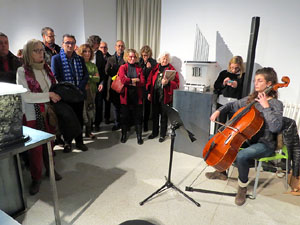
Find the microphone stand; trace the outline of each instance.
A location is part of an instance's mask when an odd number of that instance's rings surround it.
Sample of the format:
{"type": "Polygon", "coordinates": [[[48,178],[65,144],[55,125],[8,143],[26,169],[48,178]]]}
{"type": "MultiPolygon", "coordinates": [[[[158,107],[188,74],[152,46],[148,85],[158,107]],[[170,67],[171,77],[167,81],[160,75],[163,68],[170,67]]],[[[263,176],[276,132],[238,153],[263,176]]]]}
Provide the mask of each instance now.
{"type": "Polygon", "coordinates": [[[186,194],[174,185],[171,180],[172,163],[173,159],[174,144],[176,135],[175,130],[179,128],[182,124],[176,121],[173,121],[171,124],[171,131],[172,129],[171,137],[170,156],[169,162],[168,177],[164,177],[166,178],[166,183],[145,199],[139,203],[141,206],[150,199],[157,194],[158,194],[170,188],[172,188],[180,193],[185,197],[191,201],[197,206],[200,207],[201,205],[196,201],[192,198],[186,194]]]}

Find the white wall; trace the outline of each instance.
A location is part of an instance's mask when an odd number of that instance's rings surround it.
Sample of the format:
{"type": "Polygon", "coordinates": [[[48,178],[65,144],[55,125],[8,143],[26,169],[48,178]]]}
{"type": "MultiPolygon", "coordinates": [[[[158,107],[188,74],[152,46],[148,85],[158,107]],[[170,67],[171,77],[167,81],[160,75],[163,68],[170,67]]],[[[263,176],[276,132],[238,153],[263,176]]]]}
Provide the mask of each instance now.
{"type": "Polygon", "coordinates": [[[108,50],[112,55],[115,51],[114,47],[116,40],[116,0],[83,0],[84,4],[83,9],[84,7],[84,22],[85,36],[86,40],[90,35],[99,35],[102,39],[104,41],[108,43],[108,50]]]}
{"type": "Polygon", "coordinates": [[[216,33],[218,30],[227,45],[234,55],[241,55],[246,62],[249,40],[250,30],[252,17],[256,16],[260,16],[260,25],[259,34],[256,51],[256,63],[265,66],[271,66],[277,71],[279,78],[287,74],[291,79],[291,83],[289,87],[280,89],[280,99],[296,103],[300,103],[300,89],[298,88],[300,81],[300,67],[297,66],[300,61],[299,29],[300,25],[299,13],[300,9],[300,2],[296,0],[283,1],[257,0],[248,1],[230,0],[225,1],[221,0],[208,1],[206,0],[188,0],[184,1],[178,0],[162,0],[162,7],[161,51],[168,51],[182,61],[182,76],[185,77],[185,69],[183,61],[192,60],[193,54],[196,25],[197,24],[210,45],[209,60],[213,61],[216,60],[216,33]]]}
{"type": "Polygon", "coordinates": [[[113,46],[116,40],[116,0],[45,0],[0,0],[0,31],[9,36],[10,50],[14,53],[16,53],[18,49],[22,48],[25,43],[30,39],[34,38],[42,40],[40,32],[42,27],[48,26],[54,29],[56,36],[56,43],[61,45],[62,41],[62,34],[69,33],[75,35],[78,45],[85,43],[88,36],[92,34],[97,34],[104,40],[108,42],[110,48],[110,52],[114,52],[113,46]]]}

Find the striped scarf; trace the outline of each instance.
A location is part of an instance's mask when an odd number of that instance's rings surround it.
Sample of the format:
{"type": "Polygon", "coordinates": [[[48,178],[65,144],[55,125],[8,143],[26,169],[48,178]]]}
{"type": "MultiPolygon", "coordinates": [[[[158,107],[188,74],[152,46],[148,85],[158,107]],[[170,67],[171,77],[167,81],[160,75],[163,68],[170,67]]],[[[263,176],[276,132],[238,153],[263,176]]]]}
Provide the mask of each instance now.
{"type": "Polygon", "coordinates": [[[83,75],[83,70],[82,63],[80,57],[76,54],[75,54],[72,56],[74,60],[73,59],[74,67],[75,72],[74,70],[73,72],[73,67],[70,65],[68,61],[65,53],[63,47],[60,51],[60,55],[62,63],[64,77],[64,81],[69,82],[73,84],[78,87],[81,80],[82,80],[84,73],[83,75]]]}

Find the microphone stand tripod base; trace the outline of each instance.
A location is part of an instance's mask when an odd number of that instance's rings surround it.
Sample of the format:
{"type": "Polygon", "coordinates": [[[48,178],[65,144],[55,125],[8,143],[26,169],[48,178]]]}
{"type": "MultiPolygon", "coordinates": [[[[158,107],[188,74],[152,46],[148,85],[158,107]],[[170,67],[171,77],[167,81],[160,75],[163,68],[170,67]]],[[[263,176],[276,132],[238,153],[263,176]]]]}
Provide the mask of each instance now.
{"type": "Polygon", "coordinates": [[[191,201],[197,206],[200,207],[201,205],[192,198],[186,194],[174,185],[171,181],[171,172],[173,156],[175,136],[176,136],[175,131],[178,127],[179,126],[173,126],[172,124],[171,130],[172,128],[171,141],[170,153],[169,170],[169,174],[167,179],[166,177],[166,182],[163,186],[158,189],[148,197],[139,203],[141,206],[150,199],[157,194],[158,194],[170,188],[172,188],[180,193],[185,197],[191,201]]]}

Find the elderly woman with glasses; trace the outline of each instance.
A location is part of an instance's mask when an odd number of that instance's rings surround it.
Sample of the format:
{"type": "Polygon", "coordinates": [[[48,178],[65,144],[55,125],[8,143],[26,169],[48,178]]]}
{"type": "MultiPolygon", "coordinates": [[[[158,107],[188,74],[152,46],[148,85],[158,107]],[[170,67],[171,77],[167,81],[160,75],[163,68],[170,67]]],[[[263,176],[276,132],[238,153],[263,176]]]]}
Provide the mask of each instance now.
{"type": "Polygon", "coordinates": [[[175,69],[170,63],[170,53],[162,53],[158,58],[158,63],[153,69],[150,73],[148,78],[146,87],[149,92],[148,98],[152,103],[152,113],[153,127],[152,134],[147,138],[152,139],[158,136],[159,132],[159,115],[161,115],[160,122],[160,135],[159,142],[163,142],[165,139],[167,130],[168,118],[166,113],[163,108],[164,105],[172,105],[173,95],[173,90],[179,88],[179,78],[178,73],[175,69]],[[175,75],[171,80],[171,77],[165,77],[165,70],[170,70],[175,71],[175,75]]]}
{"type": "Polygon", "coordinates": [[[120,116],[121,118],[121,126],[122,132],[121,143],[125,143],[127,140],[127,130],[129,127],[129,123],[132,117],[134,122],[136,130],[137,138],[137,142],[139,145],[143,144],[142,133],[143,104],[143,87],[145,84],[145,80],[143,74],[142,68],[137,64],[138,58],[138,53],[133,49],[129,49],[125,51],[124,57],[124,61],[127,63],[121,66],[120,66],[118,74],[119,74],[121,81],[124,85],[124,92],[120,94],[121,112],[120,116]]]}
{"type": "MultiPolygon", "coordinates": [[[[57,83],[51,70],[44,60],[44,48],[41,41],[32,39],[25,44],[23,48],[23,55],[24,65],[17,70],[17,84],[23,85],[28,91],[22,95],[22,101],[24,117],[24,125],[51,133],[54,133],[54,129],[50,126],[46,116],[45,115],[50,103],[51,102],[55,103],[61,100],[60,96],[53,92],[48,92],[51,85],[57,83]]],[[[43,162],[46,169],[46,175],[49,176],[49,161],[47,148],[43,145],[30,150],[29,151],[29,156],[30,170],[32,178],[32,182],[29,191],[31,195],[38,194],[42,176],[42,166],[43,162]]],[[[62,177],[55,171],[55,179],[59,181],[62,177]]]]}
{"type": "MultiPolygon", "coordinates": [[[[145,80],[146,82],[151,71],[156,65],[157,64],[156,60],[152,58],[152,52],[151,48],[147,45],[146,45],[141,48],[140,53],[141,56],[139,60],[139,63],[143,70],[143,74],[145,78],[145,80]]],[[[144,125],[144,130],[145,132],[148,131],[148,124],[150,113],[150,108],[151,104],[147,97],[147,93],[145,88],[144,90],[143,100],[144,104],[144,115],[143,119],[144,125]]]]}
{"type": "Polygon", "coordinates": [[[84,44],[79,47],[77,51],[76,51],[78,55],[84,58],[85,64],[87,68],[89,76],[89,78],[88,82],[86,86],[86,98],[84,101],[84,105],[83,116],[85,124],[86,131],[86,137],[90,137],[88,138],[94,139],[95,137],[92,133],[92,125],[94,121],[95,117],[95,99],[97,90],[101,91],[103,87],[102,83],[98,86],[97,84],[100,82],[100,78],[97,66],[93,63],[90,61],[94,58],[94,53],[90,45],[86,44],[84,44]]]}

